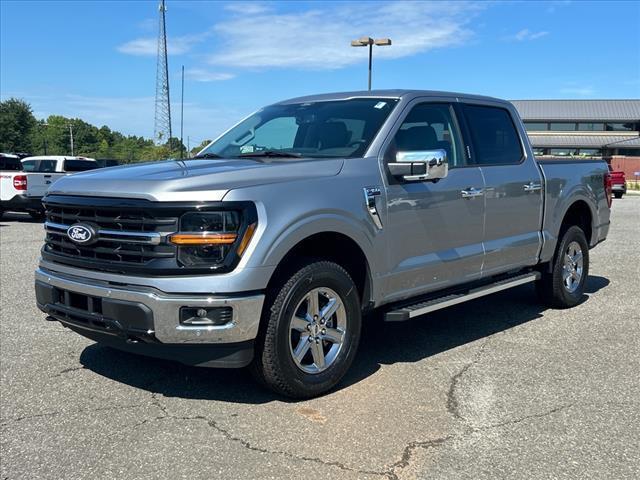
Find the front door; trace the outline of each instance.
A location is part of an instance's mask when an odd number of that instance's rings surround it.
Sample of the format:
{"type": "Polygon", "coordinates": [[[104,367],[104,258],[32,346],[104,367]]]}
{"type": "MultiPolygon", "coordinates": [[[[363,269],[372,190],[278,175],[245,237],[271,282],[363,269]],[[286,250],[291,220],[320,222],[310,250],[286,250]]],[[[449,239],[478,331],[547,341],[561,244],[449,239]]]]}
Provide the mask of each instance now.
{"type": "Polygon", "coordinates": [[[397,152],[443,149],[447,151],[449,171],[446,177],[437,181],[409,182],[390,176],[387,168],[387,220],[386,227],[389,274],[385,283],[385,301],[393,301],[475,279],[480,276],[483,258],[484,200],[483,193],[484,185],[480,167],[469,165],[454,110],[449,103],[417,103],[409,111],[396,132],[385,153],[385,165],[394,160],[397,152]]]}

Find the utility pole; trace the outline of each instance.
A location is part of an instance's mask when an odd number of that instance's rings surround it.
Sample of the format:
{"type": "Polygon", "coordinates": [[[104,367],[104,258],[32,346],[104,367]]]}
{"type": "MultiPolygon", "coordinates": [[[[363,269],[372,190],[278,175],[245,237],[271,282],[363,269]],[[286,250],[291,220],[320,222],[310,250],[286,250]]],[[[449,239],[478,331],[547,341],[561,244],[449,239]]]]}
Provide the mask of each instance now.
{"type": "Polygon", "coordinates": [[[68,124],[68,125],[70,133],[70,142],[71,156],[74,156],[74,148],[73,129],[71,122],[70,124],[68,124]]]}
{"type": "Polygon", "coordinates": [[[169,87],[166,29],[165,16],[166,9],[164,0],[161,0],[159,7],[159,30],[157,50],[157,66],[156,85],[154,139],[157,144],[167,143],[172,136],[169,87]]]}
{"type": "Polygon", "coordinates": [[[359,39],[351,41],[351,47],[361,47],[368,46],[369,55],[368,60],[368,89],[370,92],[372,85],[372,63],[373,45],[382,46],[389,46],[392,44],[391,39],[388,38],[374,39],[370,37],[363,37],[359,39]]]}

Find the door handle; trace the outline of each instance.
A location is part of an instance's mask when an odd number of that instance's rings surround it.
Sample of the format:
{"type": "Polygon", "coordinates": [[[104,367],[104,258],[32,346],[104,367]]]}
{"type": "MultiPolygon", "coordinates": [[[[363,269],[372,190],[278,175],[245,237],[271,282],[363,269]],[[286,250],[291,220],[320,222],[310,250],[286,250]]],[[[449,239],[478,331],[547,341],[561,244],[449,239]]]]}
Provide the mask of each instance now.
{"type": "Polygon", "coordinates": [[[535,183],[532,181],[527,184],[524,185],[524,191],[527,192],[534,192],[539,191],[542,189],[542,185],[538,183],[535,183]]]}
{"type": "Polygon", "coordinates": [[[484,195],[484,189],[477,189],[473,187],[471,187],[461,191],[461,194],[462,198],[473,198],[478,197],[484,195]]]}

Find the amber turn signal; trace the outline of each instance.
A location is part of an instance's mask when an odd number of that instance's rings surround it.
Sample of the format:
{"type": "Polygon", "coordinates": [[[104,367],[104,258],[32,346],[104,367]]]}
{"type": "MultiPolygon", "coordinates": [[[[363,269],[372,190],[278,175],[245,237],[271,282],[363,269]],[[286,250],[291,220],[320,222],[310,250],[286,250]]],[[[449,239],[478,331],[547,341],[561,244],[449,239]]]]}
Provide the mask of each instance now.
{"type": "Polygon", "coordinates": [[[234,243],[238,235],[234,233],[191,233],[189,234],[174,234],[169,237],[170,242],[177,245],[229,245],[234,243]]]}
{"type": "Polygon", "coordinates": [[[238,256],[242,256],[248,245],[257,227],[257,223],[251,223],[247,228],[238,248],[237,252],[238,256]]]}

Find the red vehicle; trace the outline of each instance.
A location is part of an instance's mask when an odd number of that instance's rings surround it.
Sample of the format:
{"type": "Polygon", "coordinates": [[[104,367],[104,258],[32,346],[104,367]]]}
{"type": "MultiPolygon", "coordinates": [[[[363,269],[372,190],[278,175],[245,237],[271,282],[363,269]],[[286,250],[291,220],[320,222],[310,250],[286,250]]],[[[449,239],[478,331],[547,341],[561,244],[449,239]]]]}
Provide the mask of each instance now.
{"type": "Polygon", "coordinates": [[[609,169],[611,178],[612,188],[613,195],[618,199],[622,198],[623,195],[626,194],[626,180],[624,171],[614,171],[609,163],[609,169]]]}

